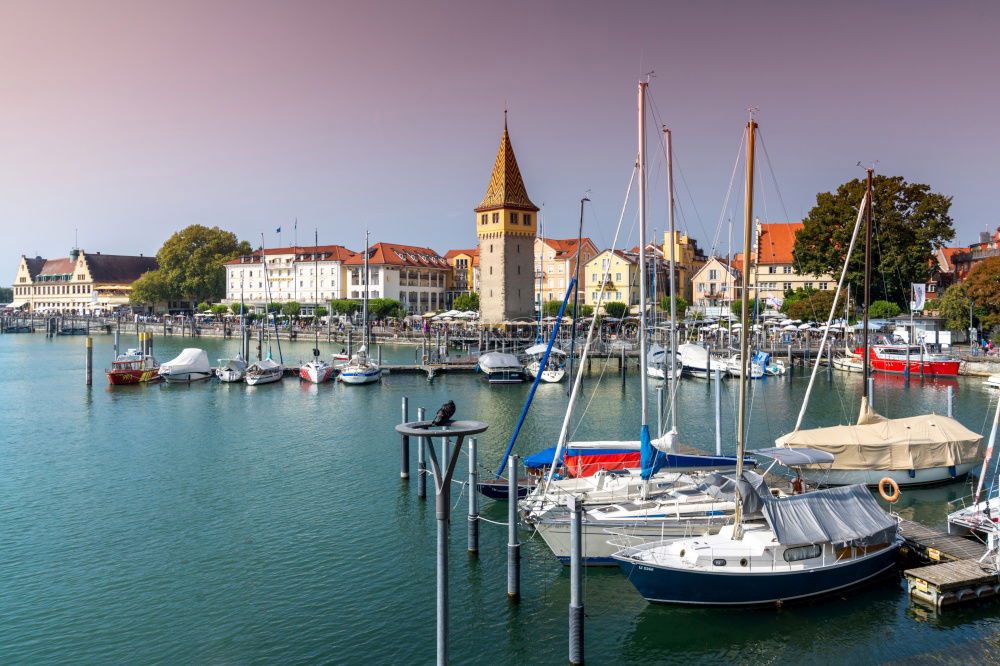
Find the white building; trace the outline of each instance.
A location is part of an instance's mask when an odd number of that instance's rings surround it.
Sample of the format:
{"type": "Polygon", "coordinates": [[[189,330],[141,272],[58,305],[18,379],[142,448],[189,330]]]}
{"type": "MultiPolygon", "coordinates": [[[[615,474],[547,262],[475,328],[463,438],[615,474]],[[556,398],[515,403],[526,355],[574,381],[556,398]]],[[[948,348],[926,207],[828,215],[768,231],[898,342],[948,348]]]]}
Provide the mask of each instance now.
{"type": "MultiPolygon", "coordinates": [[[[369,280],[368,290],[369,298],[385,298],[399,300],[410,314],[445,309],[448,278],[453,269],[446,259],[431,249],[412,246],[384,243],[377,243],[370,248],[368,264],[369,280]]],[[[358,253],[345,261],[345,287],[346,297],[352,299],[362,299],[364,294],[364,253],[358,253]]]]}
{"type": "Polygon", "coordinates": [[[324,304],[332,300],[345,298],[345,262],[358,254],[339,245],[322,246],[305,246],[265,249],[263,259],[259,250],[226,263],[226,302],[237,303],[242,299],[250,307],[266,305],[267,301],[281,303],[291,301],[302,303],[304,314],[311,314],[313,306],[324,304]]]}

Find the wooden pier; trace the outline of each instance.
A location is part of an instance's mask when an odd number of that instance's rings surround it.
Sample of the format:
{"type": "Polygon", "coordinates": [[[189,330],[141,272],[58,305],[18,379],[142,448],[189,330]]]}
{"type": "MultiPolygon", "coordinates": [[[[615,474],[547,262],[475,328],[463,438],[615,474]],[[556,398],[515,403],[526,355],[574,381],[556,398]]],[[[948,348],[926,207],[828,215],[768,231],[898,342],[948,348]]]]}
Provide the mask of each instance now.
{"type": "Polygon", "coordinates": [[[902,519],[900,523],[900,532],[904,538],[906,550],[921,560],[932,564],[904,570],[904,575],[911,598],[931,606],[938,611],[945,607],[969,601],[996,597],[1000,592],[1000,576],[989,568],[989,563],[981,564],[978,560],[984,555],[986,548],[982,543],[953,534],[938,531],[910,520],[902,519]]]}

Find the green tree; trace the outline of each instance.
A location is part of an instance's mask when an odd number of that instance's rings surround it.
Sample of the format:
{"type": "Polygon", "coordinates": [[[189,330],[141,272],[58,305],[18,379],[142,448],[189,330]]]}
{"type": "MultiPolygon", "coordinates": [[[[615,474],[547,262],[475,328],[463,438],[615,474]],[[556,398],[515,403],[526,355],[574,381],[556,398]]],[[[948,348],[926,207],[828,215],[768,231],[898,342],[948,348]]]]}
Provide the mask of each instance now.
{"type": "Polygon", "coordinates": [[[206,302],[202,302],[197,305],[197,311],[200,313],[204,313],[209,311],[212,307],[206,302]]]}
{"type": "Polygon", "coordinates": [[[380,298],[370,299],[368,305],[369,317],[376,319],[383,319],[393,317],[399,318],[405,316],[405,310],[400,301],[394,299],[380,298]]]}
{"type": "Polygon", "coordinates": [[[192,225],[170,236],[157,253],[158,269],[147,273],[134,283],[131,296],[133,302],[154,302],[187,298],[194,300],[219,300],[225,295],[225,262],[240,256],[250,254],[252,250],[247,241],[239,241],[234,233],[215,227],[210,228],[200,225],[192,225]],[[158,300],[150,300],[148,296],[158,296],[158,300]],[[144,281],[153,283],[147,287],[144,281]]]}
{"type": "Polygon", "coordinates": [[[455,309],[465,311],[478,311],[480,307],[479,294],[475,292],[463,293],[455,297],[453,304],[455,309]]]}
{"type": "Polygon", "coordinates": [[[211,307],[211,311],[214,315],[220,316],[229,312],[229,307],[223,304],[216,304],[211,307]]]}
{"type": "MultiPolygon", "coordinates": [[[[683,296],[677,296],[675,307],[677,316],[682,319],[689,304],[683,296]]],[[[671,299],[674,297],[664,296],[660,302],[660,309],[666,312],[670,312],[671,299]]]]}
{"type": "MultiPolygon", "coordinates": [[[[827,321],[836,293],[832,290],[797,289],[794,293],[786,295],[781,308],[782,312],[792,319],[797,319],[813,321],[827,321]]],[[[844,302],[845,298],[842,294],[840,304],[844,302]]]]}
{"type": "Polygon", "coordinates": [[[290,301],[282,304],[281,309],[282,314],[292,318],[297,318],[301,312],[301,304],[296,301],[290,301]]]}
{"type": "Polygon", "coordinates": [[[265,311],[269,313],[275,314],[279,314],[282,308],[282,304],[275,302],[271,302],[266,305],[265,311]]]}
{"type": "Polygon", "coordinates": [[[0,303],[9,303],[13,301],[13,288],[0,288],[0,303]]]}
{"type": "MultiPolygon", "coordinates": [[[[762,307],[758,307],[757,298],[753,298],[748,300],[749,313],[750,311],[751,317],[755,311],[759,315],[762,311],[762,307]]],[[[742,308],[742,304],[741,300],[735,300],[730,304],[731,312],[737,317],[741,316],[742,308]]]]}
{"type": "Polygon", "coordinates": [[[618,301],[613,301],[606,303],[603,307],[604,313],[608,316],[618,318],[624,317],[627,313],[629,308],[626,303],[618,301]]]}
{"type": "Polygon", "coordinates": [[[894,303],[884,300],[876,300],[871,303],[869,309],[869,317],[876,319],[885,319],[897,316],[901,313],[901,308],[894,303]]]}
{"type": "MultiPolygon", "coordinates": [[[[546,317],[554,317],[558,315],[563,301],[552,301],[548,301],[542,304],[542,315],[546,317]]],[[[579,317],[587,317],[593,315],[593,306],[578,303],[577,308],[579,313],[579,317]]],[[[564,316],[573,317],[573,305],[571,301],[567,305],[564,316]]]]}
{"type": "Polygon", "coordinates": [[[330,312],[324,307],[320,306],[315,308],[314,313],[315,318],[322,318],[327,316],[330,312]]]}
{"type": "Polygon", "coordinates": [[[339,299],[330,301],[330,308],[333,313],[343,315],[347,315],[349,316],[361,310],[361,304],[357,301],[345,299],[339,299]]]}
{"type": "Polygon", "coordinates": [[[973,302],[968,293],[968,286],[966,282],[954,284],[948,287],[939,299],[927,302],[946,320],[946,327],[950,330],[963,330],[970,327],[970,314],[974,320],[989,314],[988,310],[981,306],[973,306],[973,302]]]}
{"type": "Polygon", "coordinates": [[[241,305],[240,303],[234,303],[230,305],[230,309],[232,313],[238,315],[241,313],[241,308],[244,313],[246,313],[247,309],[245,305],[241,305]]]}
{"type": "MultiPolygon", "coordinates": [[[[929,274],[934,251],[953,238],[955,234],[949,213],[952,197],[932,192],[929,185],[908,183],[901,176],[879,176],[873,179],[872,298],[898,303],[907,301],[907,291],[911,282],[925,282],[929,274]]],[[[840,273],[849,244],[858,209],[865,191],[865,182],[859,178],[842,185],[835,191],[817,194],[816,204],[803,221],[805,227],[797,233],[794,248],[794,266],[800,274],[840,273]]],[[[859,303],[863,282],[864,244],[859,240],[849,263],[847,279],[852,285],[859,303]]]]}
{"type": "Polygon", "coordinates": [[[984,312],[979,318],[984,329],[991,329],[1000,323],[1000,257],[990,257],[975,265],[970,272],[965,282],[968,297],[984,312]]]}

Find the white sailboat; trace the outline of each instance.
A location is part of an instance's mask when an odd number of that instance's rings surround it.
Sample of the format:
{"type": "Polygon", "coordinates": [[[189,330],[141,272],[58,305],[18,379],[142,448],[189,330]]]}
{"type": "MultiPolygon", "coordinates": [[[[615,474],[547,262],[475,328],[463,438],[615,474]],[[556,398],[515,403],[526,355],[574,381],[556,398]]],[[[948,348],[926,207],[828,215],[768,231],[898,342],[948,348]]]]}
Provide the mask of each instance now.
{"type": "MultiPolygon", "coordinates": [[[[299,379],[314,383],[322,383],[330,379],[333,374],[333,366],[320,358],[319,343],[319,330],[316,326],[313,351],[313,360],[301,365],[299,369],[299,379]]],[[[319,279],[318,260],[319,256],[318,247],[318,229],[314,237],[314,265],[313,274],[315,307],[319,307],[318,287],[319,279]]],[[[316,324],[314,317],[314,325],[316,324]]]]}
{"type": "Polygon", "coordinates": [[[536,344],[525,350],[524,354],[530,357],[530,361],[526,364],[525,368],[531,377],[535,379],[541,371],[541,381],[549,383],[557,383],[563,380],[566,374],[566,366],[565,361],[566,353],[555,347],[551,348],[550,356],[545,368],[541,369],[541,362],[548,346],[544,344],[536,344]]]}
{"type": "MultiPolygon", "coordinates": [[[[254,385],[271,383],[281,381],[284,375],[283,357],[281,353],[280,339],[277,322],[276,314],[268,312],[266,316],[270,316],[274,324],[274,334],[279,353],[279,361],[275,362],[272,357],[272,353],[269,345],[267,358],[259,359],[248,367],[243,380],[249,385],[254,385]]],[[[264,247],[264,235],[261,233],[261,262],[264,279],[265,295],[267,304],[271,302],[269,287],[269,277],[266,262],[266,255],[264,247]]],[[[261,324],[266,327],[266,322],[261,324]]]]}
{"type": "Polygon", "coordinates": [[[363,273],[363,306],[362,310],[363,322],[363,338],[365,342],[351,358],[346,365],[340,366],[339,378],[341,382],[351,385],[372,383],[378,381],[381,376],[381,369],[368,355],[368,345],[369,329],[368,325],[369,253],[369,234],[366,230],[366,240],[363,273]]]}
{"type": "Polygon", "coordinates": [[[235,358],[223,359],[218,359],[219,365],[214,372],[221,382],[230,383],[241,382],[245,375],[247,367],[247,363],[244,357],[244,351],[243,346],[246,340],[244,304],[242,286],[242,279],[241,282],[241,293],[240,314],[241,336],[241,349],[235,358]]]}

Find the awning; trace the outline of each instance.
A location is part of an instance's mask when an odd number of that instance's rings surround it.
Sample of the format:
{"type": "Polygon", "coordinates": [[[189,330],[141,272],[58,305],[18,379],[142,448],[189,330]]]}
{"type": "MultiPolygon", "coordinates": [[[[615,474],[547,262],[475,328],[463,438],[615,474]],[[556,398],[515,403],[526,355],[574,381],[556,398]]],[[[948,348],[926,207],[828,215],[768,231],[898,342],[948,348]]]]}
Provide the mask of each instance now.
{"type": "Polygon", "coordinates": [[[18,300],[11,303],[8,307],[12,309],[18,309],[28,304],[28,301],[24,300],[18,300]]]}

